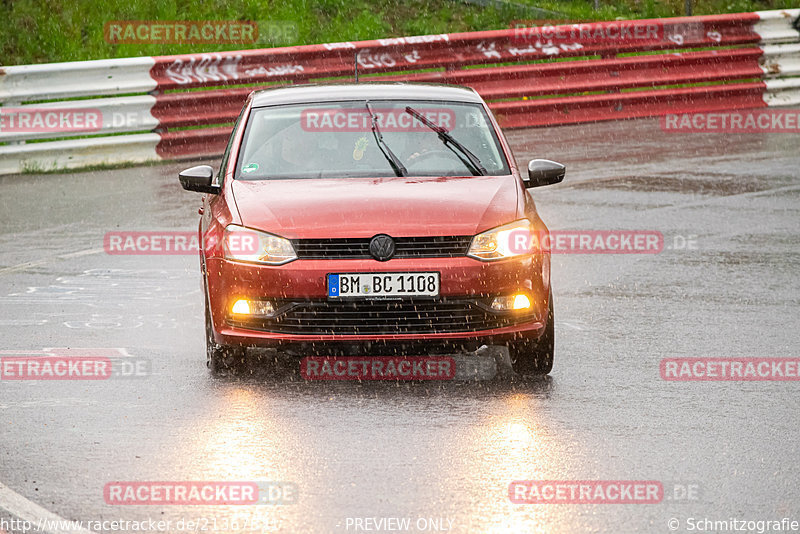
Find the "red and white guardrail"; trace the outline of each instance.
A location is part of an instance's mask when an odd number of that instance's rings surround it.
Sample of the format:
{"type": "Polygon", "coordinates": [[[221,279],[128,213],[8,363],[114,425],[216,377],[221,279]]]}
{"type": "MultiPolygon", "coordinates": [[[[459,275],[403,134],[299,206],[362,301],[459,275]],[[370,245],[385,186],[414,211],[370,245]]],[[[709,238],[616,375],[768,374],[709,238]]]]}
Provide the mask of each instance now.
{"type": "Polygon", "coordinates": [[[223,150],[231,125],[249,92],[258,87],[307,82],[322,79],[352,80],[356,61],[361,80],[401,80],[460,84],[474,87],[488,102],[504,128],[554,125],[680,113],[800,105],[800,9],[665,19],[622,21],[399,38],[230,52],[0,67],[0,174],[108,164],[218,156],[223,150]]]}

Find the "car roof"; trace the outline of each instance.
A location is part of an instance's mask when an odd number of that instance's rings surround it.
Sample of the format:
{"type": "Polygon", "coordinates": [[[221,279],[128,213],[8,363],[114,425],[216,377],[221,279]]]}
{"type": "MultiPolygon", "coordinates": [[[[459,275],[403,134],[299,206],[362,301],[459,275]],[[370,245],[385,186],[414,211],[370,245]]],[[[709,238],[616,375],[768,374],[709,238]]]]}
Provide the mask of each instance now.
{"type": "Polygon", "coordinates": [[[403,100],[442,101],[482,103],[481,97],[471,88],[451,85],[416,83],[407,83],[365,82],[367,83],[313,84],[264,89],[254,92],[252,107],[259,107],[286,104],[373,99],[378,100],[403,100]]]}

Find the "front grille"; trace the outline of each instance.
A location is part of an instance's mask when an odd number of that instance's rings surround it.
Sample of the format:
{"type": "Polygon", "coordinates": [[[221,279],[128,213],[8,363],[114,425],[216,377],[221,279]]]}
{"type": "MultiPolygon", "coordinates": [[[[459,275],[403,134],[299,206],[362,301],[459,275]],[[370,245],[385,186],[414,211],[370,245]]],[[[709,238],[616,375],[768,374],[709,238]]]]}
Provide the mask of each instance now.
{"type": "MultiPolygon", "coordinates": [[[[456,333],[486,330],[510,326],[532,320],[531,313],[522,314],[494,313],[481,306],[474,300],[452,300],[439,299],[435,300],[371,301],[306,301],[296,303],[275,319],[249,319],[245,321],[229,321],[231,325],[275,333],[319,335],[362,335],[456,333]]],[[[281,307],[289,303],[277,303],[281,307]]]]}
{"type": "MultiPolygon", "coordinates": [[[[395,258],[429,258],[466,256],[472,236],[433,236],[431,237],[395,237],[395,258]]],[[[299,239],[292,242],[298,257],[302,259],[364,259],[372,257],[369,251],[369,245],[372,238],[346,238],[334,239],[299,239]]]]}

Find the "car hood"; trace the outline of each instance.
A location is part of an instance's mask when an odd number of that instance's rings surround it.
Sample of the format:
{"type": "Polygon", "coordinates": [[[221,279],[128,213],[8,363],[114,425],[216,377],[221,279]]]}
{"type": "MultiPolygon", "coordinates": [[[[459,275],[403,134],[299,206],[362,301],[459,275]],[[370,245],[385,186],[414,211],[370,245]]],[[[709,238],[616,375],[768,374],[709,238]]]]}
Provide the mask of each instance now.
{"type": "Polygon", "coordinates": [[[243,225],[290,238],[316,238],[371,237],[380,233],[399,236],[471,235],[517,219],[518,183],[514,175],[500,176],[417,178],[404,177],[276,180],[235,180],[232,184],[232,191],[243,225]]]}

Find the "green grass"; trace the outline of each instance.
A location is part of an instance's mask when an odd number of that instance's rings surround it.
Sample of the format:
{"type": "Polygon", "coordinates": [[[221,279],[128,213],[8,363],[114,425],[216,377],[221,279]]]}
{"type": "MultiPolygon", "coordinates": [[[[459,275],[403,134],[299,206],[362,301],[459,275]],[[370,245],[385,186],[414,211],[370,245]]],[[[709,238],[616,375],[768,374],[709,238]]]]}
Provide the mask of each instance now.
{"type": "MultiPolygon", "coordinates": [[[[259,48],[281,44],[307,44],[370,39],[388,37],[507,28],[512,20],[540,18],[522,5],[560,12],[564,20],[600,20],[678,16],[683,14],[684,0],[601,0],[601,9],[595,12],[593,0],[556,1],[514,0],[513,4],[501,8],[491,4],[483,6],[479,0],[226,0],[201,1],[174,0],[0,0],[0,64],[8,65],[152,55],[159,55],[259,48]],[[241,20],[287,22],[297,26],[297,37],[288,43],[266,42],[250,45],[223,44],[213,45],[169,44],[110,44],[105,41],[103,29],[106,22],[122,20],[241,20]]],[[[799,0],[694,0],[694,14],[735,12],[796,7],[799,0]]]]}

